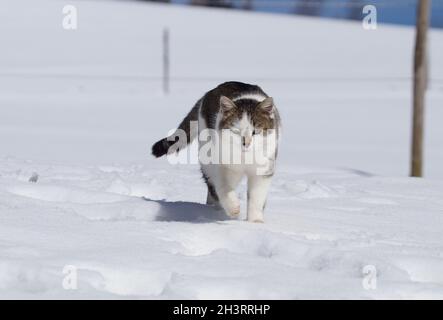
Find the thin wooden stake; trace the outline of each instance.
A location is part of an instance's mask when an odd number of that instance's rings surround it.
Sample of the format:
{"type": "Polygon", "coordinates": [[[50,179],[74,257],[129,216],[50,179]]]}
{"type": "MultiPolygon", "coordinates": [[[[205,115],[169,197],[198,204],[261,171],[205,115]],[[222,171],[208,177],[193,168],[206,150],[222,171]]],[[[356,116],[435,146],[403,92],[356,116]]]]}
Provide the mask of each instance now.
{"type": "Polygon", "coordinates": [[[423,151],[424,129],[425,94],[427,83],[427,69],[426,64],[427,55],[426,51],[427,47],[427,33],[429,22],[430,0],[419,0],[417,10],[416,37],[414,63],[413,105],[413,126],[411,156],[411,176],[416,177],[423,177],[423,151]]]}
{"type": "Polygon", "coordinates": [[[170,72],[170,59],[169,54],[170,56],[169,37],[169,30],[168,28],[164,28],[163,33],[163,88],[164,94],[168,94],[170,88],[169,84],[170,78],[169,74],[170,72]]]}

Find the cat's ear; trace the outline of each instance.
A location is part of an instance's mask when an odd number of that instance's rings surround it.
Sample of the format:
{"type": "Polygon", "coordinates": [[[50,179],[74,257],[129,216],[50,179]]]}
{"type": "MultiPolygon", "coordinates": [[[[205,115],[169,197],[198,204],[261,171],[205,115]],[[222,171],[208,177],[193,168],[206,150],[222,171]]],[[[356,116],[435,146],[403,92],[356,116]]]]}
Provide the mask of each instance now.
{"type": "Polygon", "coordinates": [[[272,97],[268,97],[260,103],[258,107],[262,110],[270,114],[274,111],[274,102],[272,97]]]}
{"type": "Polygon", "coordinates": [[[221,110],[222,112],[226,112],[236,107],[234,102],[232,100],[225,96],[221,96],[220,99],[220,104],[221,110]]]}

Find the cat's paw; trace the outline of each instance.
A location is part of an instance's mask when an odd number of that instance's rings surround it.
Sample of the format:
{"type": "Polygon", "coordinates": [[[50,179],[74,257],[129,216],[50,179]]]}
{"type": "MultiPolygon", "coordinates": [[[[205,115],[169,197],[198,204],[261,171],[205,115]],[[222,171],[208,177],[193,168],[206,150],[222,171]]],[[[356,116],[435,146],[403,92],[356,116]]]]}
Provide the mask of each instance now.
{"type": "Polygon", "coordinates": [[[247,219],[249,222],[258,223],[264,223],[264,219],[263,212],[259,211],[248,211],[247,219]]]}
{"type": "Polygon", "coordinates": [[[239,216],[240,212],[240,205],[238,205],[240,204],[236,205],[232,207],[227,210],[226,209],[226,213],[229,214],[227,215],[233,218],[237,218],[239,216]]]}
{"type": "Polygon", "coordinates": [[[228,216],[235,218],[239,216],[240,212],[240,202],[237,197],[233,194],[230,194],[226,197],[221,197],[220,199],[220,203],[228,216]]]}

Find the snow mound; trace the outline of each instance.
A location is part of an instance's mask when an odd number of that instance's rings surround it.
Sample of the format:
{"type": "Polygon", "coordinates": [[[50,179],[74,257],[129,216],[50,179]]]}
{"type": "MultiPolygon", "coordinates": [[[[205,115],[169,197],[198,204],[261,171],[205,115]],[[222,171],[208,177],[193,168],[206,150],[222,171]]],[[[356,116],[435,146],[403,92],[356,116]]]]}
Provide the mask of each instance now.
{"type": "Polygon", "coordinates": [[[4,158],[0,163],[0,207],[2,222],[0,226],[0,296],[27,298],[182,298],[199,299],[350,298],[443,298],[443,280],[440,271],[443,266],[442,245],[442,183],[401,178],[367,177],[341,170],[291,172],[290,168],[281,168],[276,174],[268,205],[265,224],[252,224],[245,221],[244,209],[239,220],[228,219],[219,209],[204,204],[205,186],[195,169],[171,166],[161,180],[156,178],[157,170],[144,165],[83,168],[41,164],[4,158]],[[78,290],[63,289],[64,270],[67,266],[75,266],[78,279],[78,290]],[[377,269],[377,290],[365,290],[363,268],[369,265],[377,269]],[[171,197],[161,186],[176,184],[175,197],[171,197]],[[27,180],[36,172],[40,178],[35,183],[27,180]]]}

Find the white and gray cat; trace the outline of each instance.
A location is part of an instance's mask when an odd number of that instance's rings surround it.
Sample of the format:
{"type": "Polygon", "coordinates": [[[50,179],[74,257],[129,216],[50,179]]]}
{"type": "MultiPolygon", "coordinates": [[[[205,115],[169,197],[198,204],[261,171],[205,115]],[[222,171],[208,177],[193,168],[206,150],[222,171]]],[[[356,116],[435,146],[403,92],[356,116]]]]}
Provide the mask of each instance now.
{"type": "Polygon", "coordinates": [[[230,153],[239,155],[240,162],[234,161],[231,155],[221,158],[230,160],[218,161],[208,161],[202,157],[207,153],[199,153],[199,160],[204,180],[208,188],[207,204],[220,205],[230,217],[237,217],[240,212],[240,204],[235,189],[245,175],[248,179],[247,204],[247,220],[253,222],[264,222],[263,213],[277,155],[280,130],[280,117],[272,98],[267,95],[260,87],[239,82],[226,82],[205,94],[195,105],[179,126],[175,133],[155,143],[152,148],[152,154],[157,157],[173,153],[184,148],[198,136],[200,151],[204,145],[206,151],[208,144],[223,155],[230,153]],[[198,123],[198,130],[192,130],[192,122],[198,123]],[[203,132],[211,139],[201,139],[203,132]],[[176,140],[181,136],[185,138],[176,140]]]}

